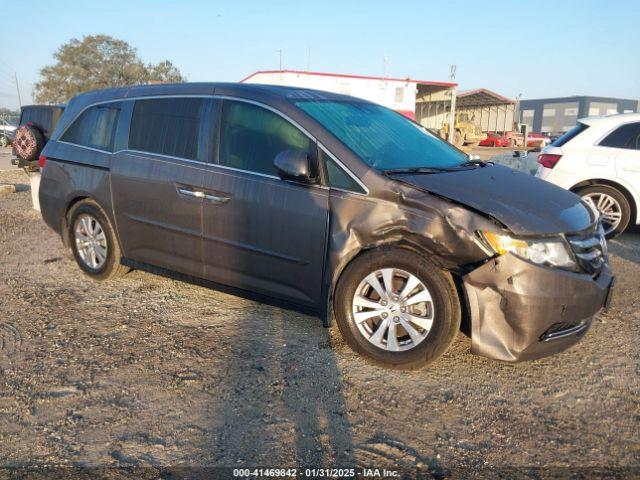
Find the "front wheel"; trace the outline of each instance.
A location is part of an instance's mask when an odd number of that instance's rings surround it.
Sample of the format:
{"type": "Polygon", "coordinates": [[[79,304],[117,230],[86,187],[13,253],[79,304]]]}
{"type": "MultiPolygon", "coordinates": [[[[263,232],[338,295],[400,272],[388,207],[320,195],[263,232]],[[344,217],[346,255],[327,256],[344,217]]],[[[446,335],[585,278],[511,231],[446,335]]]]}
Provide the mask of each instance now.
{"type": "Polygon", "coordinates": [[[444,353],[453,340],[460,327],[460,302],[451,276],[430,263],[423,257],[411,251],[395,248],[373,250],[360,255],[345,269],[338,283],[335,296],[334,309],[337,324],[344,338],[354,350],[379,363],[408,369],[422,367],[434,361],[444,353]]]}
{"type": "Polygon", "coordinates": [[[127,273],[130,269],[120,263],[122,257],[119,245],[113,229],[108,219],[99,206],[91,200],[83,200],[73,206],[68,216],[69,236],[73,253],[76,260],[81,269],[89,276],[97,280],[104,280],[114,278],[127,273]]]}
{"type": "Polygon", "coordinates": [[[619,235],[626,229],[630,222],[631,216],[631,208],[627,199],[619,190],[607,185],[594,185],[579,190],[577,193],[585,202],[600,212],[606,237],[610,239],[619,235]]]}

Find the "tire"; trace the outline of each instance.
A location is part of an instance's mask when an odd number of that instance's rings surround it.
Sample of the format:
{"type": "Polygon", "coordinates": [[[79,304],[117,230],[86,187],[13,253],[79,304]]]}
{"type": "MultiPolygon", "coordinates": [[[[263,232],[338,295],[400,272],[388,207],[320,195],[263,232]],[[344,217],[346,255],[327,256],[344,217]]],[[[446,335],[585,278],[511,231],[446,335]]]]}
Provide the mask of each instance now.
{"type": "Polygon", "coordinates": [[[352,349],[375,363],[403,369],[414,369],[423,367],[436,360],[447,350],[460,328],[461,316],[460,301],[451,276],[430,263],[427,259],[411,251],[398,248],[380,248],[363,253],[354,259],[343,272],[337,285],[334,300],[334,313],[339,330],[352,349]],[[420,283],[404,296],[411,302],[424,294],[423,287],[429,292],[431,302],[415,303],[400,312],[402,302],[393,301],[391,296],[381,297],[367,280],[373,274],[379,281],[378,289],[387,294],[382,269],[394,269],[395,281],[389,282],[394,286],[392,291],[401,294],[412,274],[420,283]],[[353,302],[372,302],[378,305],[377,310],[368,306],[360,307],[353,302]],[[395,342],[389,343],[390,328],[397,333],[395,342]],[[357,315],[370,318],[357,324],[357,315]],[[413,330],[413,336],[404,327],[408,323],[413,330]],[[385,332],[376,339],[376,333],[381,329],[385,332]],[[425,310],[421,313],[415,311],[417,307],[425,310]],[[420,326],[413,321],[409,317],[420,321],[420,326]],[[382,312],[377,316],[371,312],[382,312]],[[401,279],[404,275],[406,283],[401,279]]]}
{"type": "Polygon", "coordinates": [[[116,278],[129,272],[130,268],[121,264],[121,250],[113,229],[107,217],[99,206],[91,200],[82,200],[73,206],[68,213],[68,232],[72,250],[77,263],[84,273],[96,280],[106,280],[116,278]],[[102,252],[104,259],[100,262],[94,261],[100,259],[98,253],[91,255],[91,246],[88,251],[82,248],[81,240],[83,236],[88,239],[93,239],[97,245],[93,244],[93,251],[102,252]],[[94,235],[87,234],[92,228],[94,235]],[[98,246],[104,246],[104,251],[99,249],[98,246]],[[98,233],[98,226],[102,233],[98,233]]]}
{"type": "Polygon", "coordinates": [[[457,132],[454,132],[454,145],[459,148],[460,146],[461,148],[464,142],[462,135],[459,131],[455,131],[457,132]]]}
{"type": "Polygon", "coordinates": [[[45,144],[45,138],[41,131],[35,127],[30,125],[22,125],[16,129],[13,145],[17,157],[25,161],[30,161],[37,160],[45,144]]]}
{"type": "Polygon", "coordinates": [[[628,226],[631,219],[631,207],[629,202],[625,195],[615,188],[607,185],[594,185],[579,189],[576,193],[585,200],[600,210],[603,215],[603,223],[605,230],[606,238],[610,239],[619,236],[628,226]],[[620,218],[617,224],[612,220],[620,218]]]}

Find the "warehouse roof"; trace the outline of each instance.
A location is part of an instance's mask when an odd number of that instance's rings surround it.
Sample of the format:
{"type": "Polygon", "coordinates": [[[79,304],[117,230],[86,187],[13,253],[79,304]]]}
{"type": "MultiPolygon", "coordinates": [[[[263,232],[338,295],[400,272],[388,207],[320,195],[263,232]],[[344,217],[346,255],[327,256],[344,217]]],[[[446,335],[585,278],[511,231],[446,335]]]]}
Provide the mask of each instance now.
{"type": "Polygon", "coordinates": [[[451,87],[456,87],[457,83],[433,81],[419,80],[408,78],[399,78],[387,77],[369,76],[350,74],[344,74],[321,72],[308,71],[290,70],[268,70],[264,71],[257,71],[239,81],[242,83],[259,74],[268,74],[289,73],[305,75],[322,76],[345,78],[349,78],[375,80],[389,81],[408,82],[423,85],[451,87]]]}
{"type": "Polygon", "coordinates": [[[460,106],[489,106],[509,104],[515,104],[514,100],[510,99],[484,88],[477,89],[468,91],[458,94],[457,99],[457,104],[460,106]]]}

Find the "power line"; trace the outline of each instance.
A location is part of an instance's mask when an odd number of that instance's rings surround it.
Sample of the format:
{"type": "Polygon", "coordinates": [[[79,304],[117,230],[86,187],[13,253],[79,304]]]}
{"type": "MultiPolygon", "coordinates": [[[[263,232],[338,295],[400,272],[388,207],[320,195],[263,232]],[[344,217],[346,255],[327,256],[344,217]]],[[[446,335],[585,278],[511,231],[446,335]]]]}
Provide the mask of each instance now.
{"type": "Polygon", "coordinates": [[[17,74],[14,72],[15,83],[18,97],[18,102],[20,107],[22,107],[20,90],[18,81],[17,74]]]}

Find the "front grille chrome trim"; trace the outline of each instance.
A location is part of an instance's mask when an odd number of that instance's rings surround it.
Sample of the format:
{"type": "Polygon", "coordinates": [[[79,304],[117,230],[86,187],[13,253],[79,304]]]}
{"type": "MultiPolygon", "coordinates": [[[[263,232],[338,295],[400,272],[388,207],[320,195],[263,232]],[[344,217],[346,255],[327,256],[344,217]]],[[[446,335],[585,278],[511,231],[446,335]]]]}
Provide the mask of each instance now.
{"type": "Polygon", "coordinates": [[[571,244],[578,248],[584,249],[588,249],[599,246],[599,241],[598,237],[594,236],[587,239],[581,240],[576,239],[570,240],[571,244]]]}
{"type": "Polygon", "coordinates": [[[545,332],[540,338],[541,342],[547,342],[567,337],[573,335],[579,334],[588,328],[589,324],[588,320],[583,320],[575,326],[561,330],[554,331],[548,332],[550,333],[545,332]]]}
{"type": "Polygon", "coordinates": [[[588,252],[582,253],[576,253],[575,255],[580,258],[588,261],[592,261],[603,256],[600,250],[593,250],[588,252]]]}

